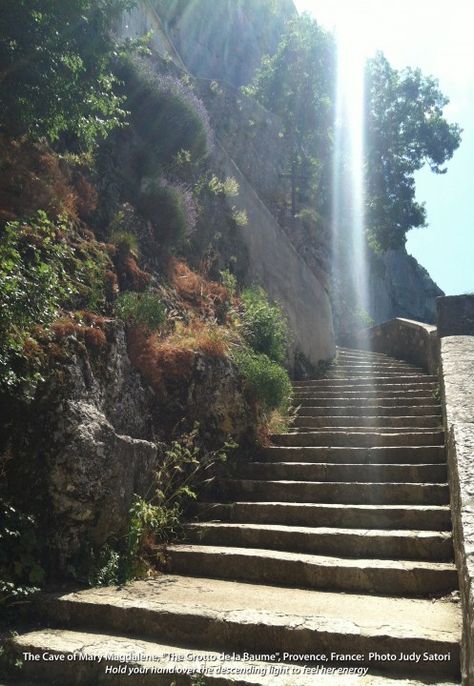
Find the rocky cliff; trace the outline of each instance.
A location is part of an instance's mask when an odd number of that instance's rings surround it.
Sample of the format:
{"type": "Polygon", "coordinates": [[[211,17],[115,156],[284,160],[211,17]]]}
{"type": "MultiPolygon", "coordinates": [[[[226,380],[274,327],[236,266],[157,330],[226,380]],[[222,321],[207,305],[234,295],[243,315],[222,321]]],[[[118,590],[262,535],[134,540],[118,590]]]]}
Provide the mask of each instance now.
{"type": "Polygon", "coordinates": [[[427,270],[423,267],[404,249],[390,250],[383,256],[380,269],[372,269],[369,276],[369,289],[370,305],[369,314],[376,324],[397,317],[403,317],[427,323],[434,323],[436,319],[436,298],[445,294],[431,278],[427,270]]]}
{"type": "MultiPolygon", "coordinates": [[[[296,12],[292,0],[270,0],[257,3],[247,0],[214,2],[203,0],[199,3],[144,1],[126,18],[119,29],[123,35],[133,36],[142,35],[145,30],[152,30],[154,50],[197,78],[197,87],[209,110],[220,148],[214,162],[217,170],[238,176],[241,187],[239,206],[253,205],[257,200],[262,212],[251,212],[251,224],[240,236],[241,250],[230,250],[226,257],[245,256],[245,260],[235,267],[243,279],[257,279],[282,302],[297,333],[297,345],[313,362],[332,353],[331,305],[329,301],[330,241],[328,235],[319,235],[310,241],[304,226],[299,222],[289,224],[282,199],[288,194],[288,181],[282,180],[281,173],[287,166],[288,150],[281,134],[277,117],[240,94],[235,88],[249,82],[264,55],[274,52],[286,20],[296,12]],[[268,243],[264,230],[255,225],[255,221],[271,224],[279,258],[276,263],[264,248],[268,243]],[[292,261],[294,268],[305,273],[300,285],[286,287],[284,281],[299,277],[287,268],[292,261]],[[252,236],[262,230],[261,252],[252,236]],[[269,270],[264,266],[268,258],[273,267],[269,270]],[[302,260],[294,260],[294,247],[302,260]],[[282,275],[281,279],[274,279],[276,272],[282,275]],[[290,236],[290,247],[284,233],[290,236]]],[[[370,301],[368,315],[377,323],[399,316],[430,322],[435,318],[435,297],[443,294],[424,268],[404,250],[389,251],[369,266],[370,301]]],[[[220,231],[215,218],[205,217],[210,232],[220,231]]]]}
{"type": "Polygon", "coordinates": [[[288,193],[288,181],[280,176],[288,164],[288,145],[282,134],[282,126],[277,117],[254,101],[241,94],[236,87],[248,81],[265,53],[275,49],[285,21],[295,10],[293,2],[285,0],[257,3],[246,0],[219,3],[217,13],[215,3],[164,3],[144,1],[124,19],[118,29],[124,36],[137,37],[148,31],[153,31],[153,49],[157,57],[163,58],[181,74],[185,71],[208,109],[217,144],[208,166],[221,178],[232,177],[239,182],[238,198],[222,199],[203,209],[189,257],[191,261],[211,255],[215,277],[218,270],[230,266],[244,284],[256,283],[264,287],[284,308],[294,335],[288,365],[297,372],[310,368],[334,355],[334,334],[329,290],[328,253],[305,255],[295,247],[294,237],[305,230],[298,223],[292,236],[281,208],[288,193]],[[243,212],[248,220],[244,227],[233,220],[236,212],[243,212]]]}

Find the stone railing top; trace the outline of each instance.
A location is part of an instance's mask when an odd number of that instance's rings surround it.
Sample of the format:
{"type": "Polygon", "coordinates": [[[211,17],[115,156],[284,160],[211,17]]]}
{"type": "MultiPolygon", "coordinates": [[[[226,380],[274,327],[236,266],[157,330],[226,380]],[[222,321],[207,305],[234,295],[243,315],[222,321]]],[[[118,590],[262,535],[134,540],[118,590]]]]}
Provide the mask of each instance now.
{"type": "Polygon", "coordinates": [[[382,327],[386,324],[390,323],[392,321],[399,321],[404,323],[405,325],[414,327],[415,328],[422,328],[426,330],[431,333],[437,330],[437,327],[434,325],[428,324],[414,320],[407,319],[407,318],[398,317],[391,320],[389,320],[373,327],[368,330],[376,329],[374,328],[382,327]]]}

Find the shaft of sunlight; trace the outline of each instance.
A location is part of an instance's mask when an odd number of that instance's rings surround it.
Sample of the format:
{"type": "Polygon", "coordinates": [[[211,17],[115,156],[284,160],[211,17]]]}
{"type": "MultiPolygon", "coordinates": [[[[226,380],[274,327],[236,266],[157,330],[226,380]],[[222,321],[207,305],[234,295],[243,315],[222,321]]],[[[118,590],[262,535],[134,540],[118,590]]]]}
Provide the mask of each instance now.
{"type": "Polygon", "coordinates": [[[368,310],[368,284],[367,259],[365,233],[364,144],[365,117],[364,106],[365,57],[364,46],[354,39],[355,33],[353,27],[343,25],[336,27],[337,49],[337,70],[333,178],[333,258],[334,280],[345,292],[350,294],[350,306],[354,308],[355,313],[368,310]]]}

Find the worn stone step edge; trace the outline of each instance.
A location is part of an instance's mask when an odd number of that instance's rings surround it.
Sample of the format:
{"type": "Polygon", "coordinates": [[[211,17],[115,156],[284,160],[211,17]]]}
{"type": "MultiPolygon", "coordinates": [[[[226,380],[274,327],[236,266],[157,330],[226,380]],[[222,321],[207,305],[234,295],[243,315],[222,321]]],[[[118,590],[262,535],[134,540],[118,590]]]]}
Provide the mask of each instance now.
{"type": "MultiPolygon", "coordinates": [[[[306,433],[316,434],[324,436],[330,434],[338,435],[342,434],[367,435],[375,435],[398,434],[406,436],[415,436],[428,433],[435,435],[443,434],[444,432],[441,428],[435,427],[419,427],[389,426],[385,425],[377,426],[363,426],[350,427],[342,426],[325,426],[308,428],[306,433]]],[[[277,434],[271,434],[272,437],[277,436],[293,435],[302,433],[300,426],[295,428],[290,425],[287,433],[277,434]]]]}
{"type": "Polygon", "coordinates": [[[259,524],[251,523],[240,524],[227,523],[200,522],[187,524],[185,528],[186,542],[198,545],[233,547],[258,548],[318,555],[340,556],[346,558],[363,558],[432,561],[452,561],[453,557],[452,535],[448,532],[421,530],[365,529],[349,529],[338,527],[326,527],[259,524]]]}
{"type": "Polygon", "coordinates": [[[271,440],[274,445],[320,447],[328,446],[349,447],[374,447],[421,446],[444,445],[444,432],[427,431],[423,432],[402,432],[340,431],[319,431],[306,431],[271,435],[271,440]]]}
{"type": "Polygon", "coordinates": [[[449,503],[449,490],[446,484],[380,482],[316,482],[312,481],[230,479],[219,482],[219,490],[224,500],[256,500],[307,502],[359,504],[424,504],[441,505],[449,503]]]}
{"type": "Polygon", "coordinates": [[[420,386],[434,388],[438,383],[438,378],[419,375],[400,375],[395,377],[387,376],[374,377],[372,376],[363,377],[341,378],[325,378],[305,383],[299,382],[294,382],[293,387],[296,390],[302,390],[315,389],[327,387],[362,386],[390,387],[391,386],[416,387],[420,386]]]}
{"type": "Polygon", "coordinates": [[[435,398],[431,389],[425,390],[410,389],[390,390],[386,391],[372,387],[369,389],[354,389],[348,390],[337,388],[332,390],[324,389],[316,389],[304,391],[300,391],[293,393],[293,398],[303,398],[326,399],[330,400],[334,398],[346,400],[354,399],[367,401],[386,400],[396,401],[402,398],[405,403],[416,399],[434,401],[439,404],[439,399],[435,398]]]}
{"type": "Polygon", "coordinates": [[[417,405],[422,405],[440,407],[440,402],[430,391],[421,393],[417,391],[407,394],[400,392],[378,392],[373,390],[364,392],[353,391],[340,393],[336,390],[328,391],[305,391],[292,394],[293,401],[293,405],[296,405],[298,400],[306,402],[310,400],[316,401],[315,406],[327,406],[329,407],[337,402],[342,406],[351,405],[367,408],[380,406],[387,407],[392,407],[398,405],[411,407],[413,403],[417,405]]]}
{"type": "Polygon", "coordinates": [[[326,462],[317,463],[311,462],[266,462],[249,462],[239,467],[239,477],[258,479],[286,479],[320,481],[348,481],[353,480],[359,482],[367,481],[400,482],[412,482],[419,483],[425,481],[433,483],[447,483],[447,465],[436,463],[427,464],[423,463],[415,465],[411,464],[369,463],[341,463],[337,464],[326,462]]]}
{"type": "Polygon", "coordinates": [[[321,406],[313,406],[306,404],[299,407],[299,415],[322,417],[326,416],[331,417],[347,416],[374,417],[380,418],[385,417],[401,416],[408,417],[419,417],[436,416],[441,422],[441,407],[438,405],[375,405],[371,406],[348,404],[321,406]]]}
{"type": "Polygon", "coordinates": [[[431,446],[404,446],[382,447],[326,446],[313,447],[301,446],[271,446],[258,450],[257,460],[276,461],[288,461],[320,463],[324,462],[336,464],[346,463],[373,464],[371,463],[404,464],[437,463],[446,464],[446,454],[444,445],[435,445],[431,446]]]}
{"type": "MultiPolygon", "coordinates": [[[[294,589],[291,593],[269,586],[233,583],[208,578],[204,581],[184,577],[166,576],[150,582],[135,582],[126,587],[93,589],[79,593],[44,599],[41,608],[43,621],[78,627],[94,626],[94,631],[117,631],[151,637],[167,643],[179,641],[181,645],[188,645],[203,649],[266,652],[314,653],[316,645],[319,652],[336,650],[341,653],[379,651],[449,653],[452,659],[436,665],[436,669],[457,675],[459,670],[459,625],[453,607],[428,601],[346,595],[294,589]],[[372,609],[386,619],[382,628],[370,618],[372,609]]],[[[420,666],[425,673],[432,671],[432,665],[426,663],[420,666]]],[[[393,672],[393,663],[387,666],[393,672]]],[[[408,671],[414,672],[411,663],[408,671]]]]}
{"type": "Polygon", "coordinates": [[[316,555],[259,549],[217,546],[204,546],[180,544],[167,548],[167,572],[184,574],[191,570],[194,576],[210,577],[236,581],[302,588],[397,596],[425,596],[431,594],[445,594],[457,589],[457,572],[454,563],[415,561],[366,559],[316,555]]]}
{"type": "Polygon", "coordinates": [[[392,427],[437,428],[442,426],[442,417],[439,415],[396,415],[379,417],[372,415],[368,416],[364,415],[334,415],[326,414],[322,415],[306,414],[305,409],[301,408],[298,412],[293,422],[292,426],[320,426],[340,428],[346,427],[365,426],[377,426],[388,429],[392,427]]]}
{"type": "MultiPolygon", "coordinates": [[[[358,672],[320,674],[315,671],[318,665],[327,666],[327,662],[300,665],[278,661],[266,662],[237,659],[230,659],[232,653],[227,652],[229,657],[222,658],[222,653],[198,650],[180,646],[162,645],[140,639],[106,634],[78,632],[66,630],[43,629],[16,636],[11,642],[12,653],[20,659],[23,652],[27,651],[40,656],[48,653],[65,656],[63,660],[40,664],[33,661],[24,664],[23,672],[25,676],[31,675],[36,681],[19,681],[16,675],[12,681],[1,681],[0,686],[87,686],[103,683],[103,673],[105,666],[93,657],[107,653],[109,647],[113,647],[114,654],[134,654],[147,656],[143,662],[128,662],[128,666],[140,665],[149,670],[154,666],[165,666],[162,656],[172,654],[174,658],[167,663],[175,674],[145,674],[126,676],[120,674],[120,681],[113,677],[105,683],[116,683],[140,686],[170,686],[170,678],[178,678],[180,686],[184,684],[191,686],[194,676],[201,674],[209,685],[222,686],[228,684],[238,686],[313,686],[316,673],[318,686],[335,686],[334,679],[338,679],[338,686],[425,686],[430,683],[439,686],[456,686],[454,681],[407,681],[404,677],[374,675],[372,669],[355,667],[358,672]],[[82,653],[86,659],[81,660],[79,671],[75,660],[71,661],[67,656],[82,653]],[[224,672],[221,676],[217,671],[220,666],[229,669],[236,669],[236,674],[224,672]],[[186,675],[176,675],[177,666],[187,671],[186,675]],[[38,682],[37,678],[42,672],[48,681],[38,682]]],[[[118,659],[109,661],[110,665],[123,670],[123,663],[118,659]]]]}
{"type": "MultiPolygon", "coordinates": [[[[208,684],[219,686],[234,684],[238,686],[300,686],[312,686],[315,677],[304,666],[276,661],[268,662],[253,660],[242,660],[241,655],[233,659],[230,647],[225,652],[227,656],[211,650],[204,650],[178,645],[166,645],[133,637],[55,629],[43,629],[16,636],[9,643],[12,654],[21,659],[25,651],[40,656],[39,660],[23,660],[22,674],[26,677],[31,676],[37,685],[38,677],[46,680],[42,686],[56,686],[89,686],[101,683],[116,683],[140,686],[170,686],[170,680],[179,679],[179,684],[193,684],[193,676],[202,675],[208,684]],[[147,671],[144,673],[127,675],[122,672],[136,667],[147,671]],[[104,674],[107,665],[117,671],[107,678],[104,674]],[[41,659],[44,654],[59,656],[54,661],[41,659]],[[125,663],[120,659],[121,655],[137,656],[125,663]],[[107,655],[116,656],[115,659],[106,660],[107,655]],[[161,669],[163,673],[153,673],[154,669],[161,669]]],[[[364,685],[365,678],[360,676],[356,682],[342,677],[341,686],[364,685]]],[[[334,686],[334,676],[327,675],[317,679],[318,683],[334,686]]],[[[375,682],[382,686],[398,686],[399,682],[381,678],[375,682]]],[[[14,684],[21,686],[16,677],[14,684]]]]}
{"type": "Polygon", "coordinates": [[[366,528],[386,528],[430,530],[434,528],[445,531],[451,531],[450,509],[448,505],[366,505],[331,503],[322,504],[316,503],[238,501],[231,503],[196,503],[192,511],[201,521],[208,520],[226,521],[232,523],[254,523],[302,526],[312,526],[317,522],[320,526],[333,527],[358,528],[362,526],[366,528]]]}

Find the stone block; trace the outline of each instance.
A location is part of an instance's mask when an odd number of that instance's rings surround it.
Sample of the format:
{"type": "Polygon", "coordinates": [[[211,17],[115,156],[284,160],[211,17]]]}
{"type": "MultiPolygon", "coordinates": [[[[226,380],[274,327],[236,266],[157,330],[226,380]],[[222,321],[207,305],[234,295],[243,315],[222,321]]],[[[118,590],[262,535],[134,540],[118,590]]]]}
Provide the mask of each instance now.
{"type": "Polygon", "coordinates": [[[448,336],[462,336],[460,335],[474,336],[474,295],[469,295],[446,296],[437,298],[438,328],[438,334],[440,338],[448,336]]]}

